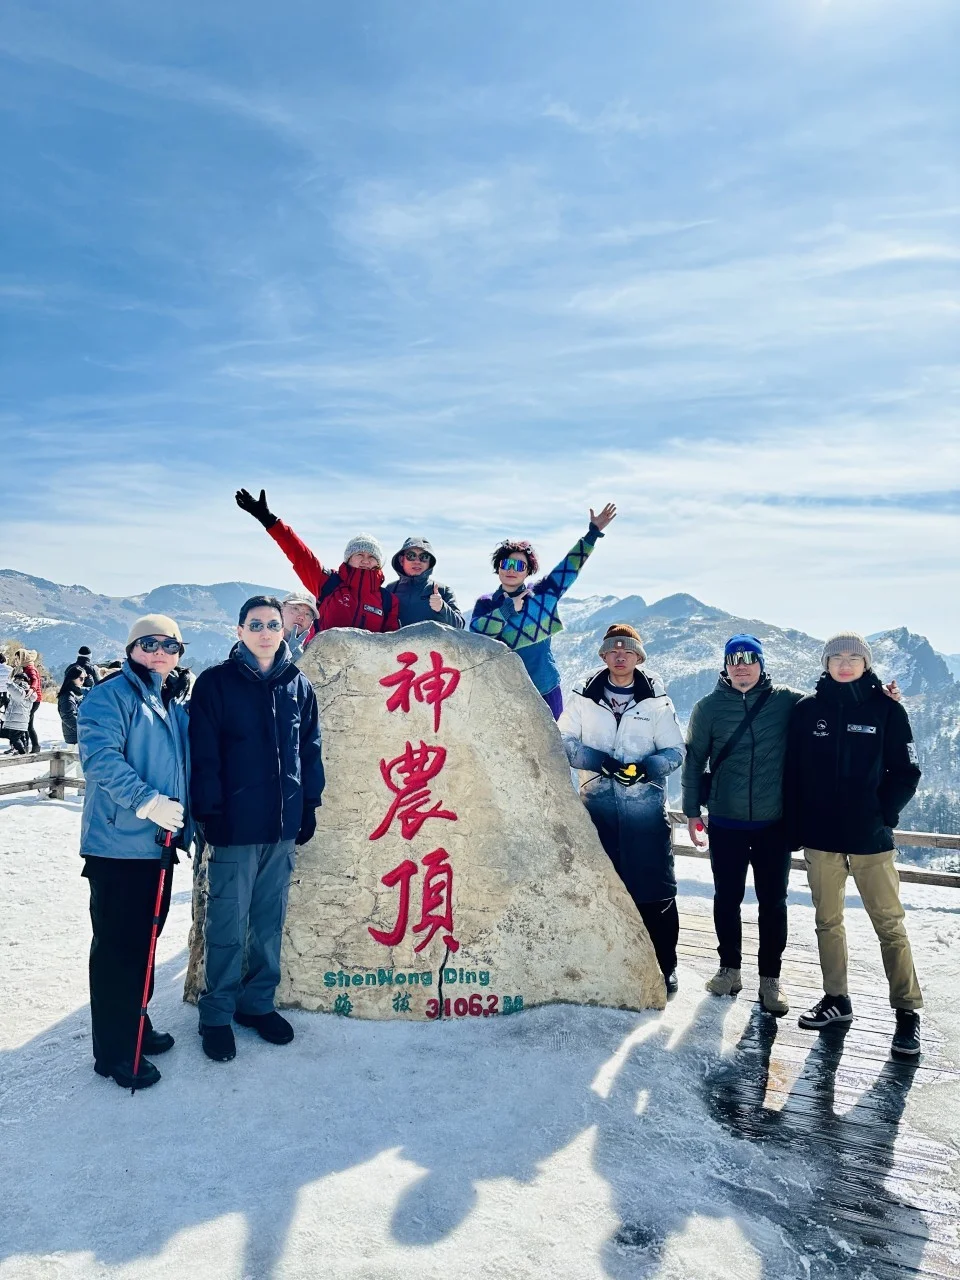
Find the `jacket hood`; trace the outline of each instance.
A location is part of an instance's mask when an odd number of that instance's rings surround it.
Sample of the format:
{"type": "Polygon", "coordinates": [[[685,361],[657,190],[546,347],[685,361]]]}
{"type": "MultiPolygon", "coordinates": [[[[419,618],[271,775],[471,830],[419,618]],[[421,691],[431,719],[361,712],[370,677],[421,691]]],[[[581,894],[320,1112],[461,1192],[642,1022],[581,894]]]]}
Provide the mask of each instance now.
{"type": "Polygon", "coordinates": [[[425,537],[408,537],[392,558],[391,564],[401,581],[405,576],[402,566],[403,551],[415,548],[425,551],[430,556],[430,560],[427,571],[427,575],[432,573],[437,561],[431,544],[425,537]]]}

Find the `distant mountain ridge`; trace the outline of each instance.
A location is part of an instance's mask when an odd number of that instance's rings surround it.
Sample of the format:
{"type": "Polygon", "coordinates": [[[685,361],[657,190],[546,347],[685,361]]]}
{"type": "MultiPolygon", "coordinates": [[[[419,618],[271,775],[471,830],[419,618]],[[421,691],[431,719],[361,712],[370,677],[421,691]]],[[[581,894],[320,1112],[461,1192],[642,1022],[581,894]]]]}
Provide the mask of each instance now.
{"type": "MultiPolygon", "coordinates": [[[[763,640],[767,668],[775,682],[811,692],[820,675],[822,640],[803,632],[733,615],[682,592],[648,604],[639,594],[620,599],[607,595],[565,599],[560,611],[566,628],[552,642],[566,696],[580,677],[601,667],[597,648],[606,629],[612,622],[627,622],[641,632],[648,655],[647,665],[664,679],[684,725],[696,700],[713,689],[721,670],[724,641],[731,635],[746,630],[763,640]]],[[[188,661],[197,670],[223,658],[233,641],[239,605],[253,594],[286,594],[281,589],[252,583],[166,584],[137,595],[118,597],[99,595],[78,584],[67,586],[10,569],[0,571],[0,638],[17,637],[39,650],[49,671],[58,678],[81,644],[90,645],[95,662],[121,657],[131,622],[146,612],[164,612],[177,618],[189,643],[188,661]]],[[[903,816],[903,823],[923,830],[960,831],[960,688],[949,663],[958,661],[957,654],[944,659],[925,638],[899,626],[870,636],[876,669],[886,681],[896,677],[904,694],[918,744],[924,775],[920,792],[903,816]]]]}

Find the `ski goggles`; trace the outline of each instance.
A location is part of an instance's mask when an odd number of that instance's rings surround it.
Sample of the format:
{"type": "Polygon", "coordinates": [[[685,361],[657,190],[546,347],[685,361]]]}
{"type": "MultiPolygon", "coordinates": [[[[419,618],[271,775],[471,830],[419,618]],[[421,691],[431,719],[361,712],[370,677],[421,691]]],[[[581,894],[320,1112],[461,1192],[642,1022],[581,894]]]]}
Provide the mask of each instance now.
{"type": "Polygon", "coordinates": [[[140,637],[136,643],[144,653],[153,654],[161,650],[168,655],[180,655],[183,651],[183,647],[179,641],[171,637],[160,638],[156,637],[140,637]]]}
{"type": "Polygon", "coordinates": [[[754,651],[748,650],[739,650],[725,655],[725,664],[730,666],[749,665],[753,665],[760,662],[760,655],[754,651]]]}
{"type": "Polygon", "coordinates": [[[431,557],[428,553],[421,551],[403,551],[403,559],[412,562],[430,563],[431,557]]]}
{"type": "Polygon", "coordinates": [[[507,558],[500,562],[500,569],[507,572],[515,572],[522,573],[526,572],[528,567],[525,560],[518,558],[507,558]]]}
{"type": "Polygon", "coordinates": [[[283,630],[283,624],[280,620],[274,619],[264,622],[258,619],[251,619],[244,625],[253,633],[257,633],[265,629],[274,633],[279,632],[283,630]]]}

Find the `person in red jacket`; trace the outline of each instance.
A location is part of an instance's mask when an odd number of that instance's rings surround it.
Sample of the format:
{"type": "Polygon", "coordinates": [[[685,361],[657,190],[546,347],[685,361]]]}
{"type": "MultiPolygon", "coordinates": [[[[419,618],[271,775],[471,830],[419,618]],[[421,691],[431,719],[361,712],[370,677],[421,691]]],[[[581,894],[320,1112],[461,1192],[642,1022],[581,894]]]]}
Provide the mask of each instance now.
{"type": "Polygon", "coordinates": [[[34,724],[36,712],[42,698],[42,678],[35,663],[36,655],[33,651],[23,649],[17,652],[14,659],[14,666],[20,668],[27,677],[34,696],[34,700],[30,708],[28,729],[30,751],[35,753],[40,751],[40,743],[34,724]]]}
{"type": "Polygon", "coordinates": [[[369,535],[359,534],[349,541],[344,552],[343,562],[337,571],[325,569],[317,557],[292,529],[269,510],[264,489],[256,499],[244,488],[235,494],[237,505],[260,522],[287,557],[303,585],[316,597],[318,616],[313,629],[314,633],[337,627],[354,627],[376,632],[387,632],[399,629],[399,611],[397,598],[383,585],[383,551],[378,541],[369,535]]]}

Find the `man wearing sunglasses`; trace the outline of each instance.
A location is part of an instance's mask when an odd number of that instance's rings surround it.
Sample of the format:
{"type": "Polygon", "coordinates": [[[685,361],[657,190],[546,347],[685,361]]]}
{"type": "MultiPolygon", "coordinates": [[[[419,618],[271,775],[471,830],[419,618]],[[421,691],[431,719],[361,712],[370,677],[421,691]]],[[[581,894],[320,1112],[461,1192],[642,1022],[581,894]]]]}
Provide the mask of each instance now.
{"type": "MultiPolygon", "coordinates": [[[[133,1063],[162,852],[156,835],[172,831],[180,848],[188,845],[194,835],[188,809],[188,743],[187,714],[182,699],[187,683],[175,670],[185,647],[176,621],[164,615],[149,615],[136,620],[127,639],[126,660],[115,675],[91,688],[82,700],[77,717],[79,752],[85,783],[80,850],[85,862],[83,874],[90,886],[90,911],[93,933],[89,966],[90,995],[95,1071],[127,1088],[133,1085],[133,1063]]],[[[155,1030],[147,1016],[136,1085],[141,1089],[157,1083],[161,1074],[149,1058],[173,1048],[173,1036],[155,1030]]],[[[158,932],[162,929],[169,907],[173,872],[165,878],[158,932]]]]}
{"type": "Polygon", "coordinates": [[[390,561],[398,576],[397,580],[388,584],[387,588],[398,601],[400,628],[422,621],[432,621],[459,629],[464,627],[465,621],[451,588],[435,581],[432,576],[436,563],[436,557],[429,541],[423,537],[409,537],[390,561]]]}
{"type": "MultiPolygon", "coordinates": [[[[731,637],[725,645],[723,670],[714,690],[694,705],[687,732],[687,751],[682,771],[683,810],[693,844],[703,847],[702,831],[709,825],[710,858],[714,881],[714,922],[718,939],[719,969],[705,986],[713,995],[735,995],[742,990],[741,968],[742,952],[741,910],[748,869],[752,868],[759,909],[759,998],[764,1009],[778,1016],[790,1009],[779,980],[787,935],[787,898],[791,852],[782,821],[784,768],[791,715],[804,694],[785,686],[775,686],[766,672],[762,643],[753,635],[742,633],[731,637]],[[701,816],[704,806],[710,817],[701,816]]],[[[889,696],[900,699],[895,681],[885,687],[889,696]]]]}
{"type": "Polygon", "coordinates": [[[246,601],[240,610],[236,644],[225,661],[201,673],[194,687],[190,710],[191,802],[208,844],[208,896],[205,926],[205,988],[199,1000],[200,1030],[205,1054],[216,1062],[230,1061],[237,1051],[231,1021],[252,1029],[271,1044],[285,1044],[293,1039],[293,1027],[273,1007],[279,978],[281,939],[296,846],[312,839],[324,783],[316,696],[309,680],[297,669],[283,635],[282,605],[275,597],[257,596],[246,601]]]}

